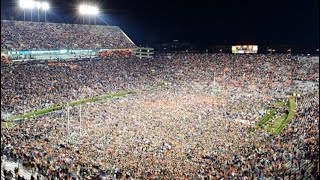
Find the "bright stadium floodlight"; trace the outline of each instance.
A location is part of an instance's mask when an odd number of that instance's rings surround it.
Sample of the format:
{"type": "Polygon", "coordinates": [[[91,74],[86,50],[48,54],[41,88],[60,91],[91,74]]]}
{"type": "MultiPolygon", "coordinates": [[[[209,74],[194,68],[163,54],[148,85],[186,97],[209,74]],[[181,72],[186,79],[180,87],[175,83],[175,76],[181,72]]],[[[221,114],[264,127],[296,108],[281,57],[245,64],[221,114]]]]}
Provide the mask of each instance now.
{"type": "Polygon", "coordinates": [[[87,15],[88,15],[89,19],[89,25],[90,23],[90,16],[94,16],[95,19],[96,17],[99,13],[99,11],[98,7],[90,5],[85,4],[81,4],[80,6],[79,4],[79,12],[82,16],[83,20],[83,25],[84,23],[84,16],[87,15]]]}
{"type": "Polygon", "coordinates": [[[19,2],[19,6],[23,9],[33,9],[34,8],[36,4],[35,1],[31,0],[20,0],[19,2]]]}
{"type": "Polygon", "coordinates": [[[25,11],[26,9],[30,9],[31,13],[31,22],[32,20],[32,12],[33,8],[37,7],[36,6],[36,2],[33,0],[21,0],[19,1],[19,5],[24,11],[24,22],[25,20],[25,11]]]}
{"type": "Polygon", "coordinates": [[[39,10],[42,6],[42,3],[40,2],[36,2],[36,6],[39,10]]]}
{"type": "Polygon", "coordinates": [[[79,7],[79,11],[81,15],[97,15],[99,13],[99,9],[97,7],[83,4],[84,5],[80,5],[79,7]]]}
{"type": "Polygon", "coordinates": [[[46,21],[46,13],[48,9],[49,11],[49,3],[47,2],[42,2],[41,4],[41,8],[44,10],[45,14],[45,23],[46,21]]]}
{"type": "Polygon", "coordinates": [[[41,8],[46,11],[47,10],[49,9],[49,3],[47,2],[42,2],[41,4],[41,8]]]}
{"type": "Polygon", "coordinates": [[[79,8],[79,13],[82,15],[84,15],[87,7],[87,5],[80,5],[79,8]]]}

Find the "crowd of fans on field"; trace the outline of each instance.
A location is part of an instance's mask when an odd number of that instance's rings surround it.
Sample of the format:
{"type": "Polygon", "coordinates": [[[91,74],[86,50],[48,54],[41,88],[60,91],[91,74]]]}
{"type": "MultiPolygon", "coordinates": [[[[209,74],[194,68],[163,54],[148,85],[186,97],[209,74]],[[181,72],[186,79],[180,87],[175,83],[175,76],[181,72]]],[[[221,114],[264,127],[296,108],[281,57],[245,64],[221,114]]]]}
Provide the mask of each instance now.
{"type": "Polygon", "coordinates": [[[1,45],[8,50],[14,51],[29,50],[50,50],[73,49],[101,49],[109,48],[113,49],[120,48],[133,48],[135,46],[126,36],[119,27],[113,26],[91,25],[70,24],[54,23],[35,22],[13,21],[1,20],[1,45]]]}
{"type": "Polygon", "coordinates": [[[246,179],[271,177],[280,178],[319,178],[319,131],[318,127],[319,109],[319,100],[318,91],[313,91],[308,88],[298,90],[302,97],[297,99],[298,108],[292,121],[279,136],[271,136],[263,129],[256,129],[252,132],[248,131],[253,123],[257,122],[261,116],[261,106],[272,103],[277,99],[284,99],[293,91],[292,84],[297,80],[318,84],[319,72],[314,66],[319,66],[319,62],[308,62],[300,60],[292,60],[288,55],[250,55],[177,53],[156,55],[154,59],[138,59],[134,57],[111,57],[101,60],[50,64],[14,65],[1,67],[1,111],[10,114],[17,114],[71,101],[118,91],[130,91],[134,93],[122,98],[98,103],[83,105],[80,126],[79,107],[70,108],[71,127],[67,122],[67,109],[40,117],[34,117],[29,121],[23,121],[12,128],[1,132],[1,153],[11,160],[22,161],[24,165],[47,177],[70,178],[93,178],[110,177],[120,178],[165,179],[169,178],[182,179],[229,179],[242,178],[246,179]],[[77,138],[71,145],[64,141],[73,133],[71,137],[77,138]]]}

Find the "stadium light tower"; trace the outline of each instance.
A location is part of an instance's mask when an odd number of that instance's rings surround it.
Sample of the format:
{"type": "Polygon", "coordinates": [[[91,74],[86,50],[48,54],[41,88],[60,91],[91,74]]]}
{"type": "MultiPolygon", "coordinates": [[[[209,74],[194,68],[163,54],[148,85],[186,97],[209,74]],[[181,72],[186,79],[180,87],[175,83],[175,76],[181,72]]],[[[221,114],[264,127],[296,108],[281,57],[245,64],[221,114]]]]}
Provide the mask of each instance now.
{"type": "Polygon", "coordinates": [[[84,25],[84,17],[86,14],[89,18],[89,25],[90,23],[90,16],[94,16],[94,20],[96,25],[96,16],[97,16],[99,12],[99,8],[95,6],[85,4],[81,4],[80,6],[79,4],[79,12],[82,16],[83,22],[84,25]]]}
{"type": "Polygon", "coordinates": [[[25,20],[25,11],[26,9],[30,9],[31,11],[31,22],[32,20],[32,10],[35,6],[35,1],[31,0],[19,0],[19,4],[20,8],[22,8],[24,12],[24,22],[25,20]]]}
{"type": "Polygon", "coordinates": [[[41,6],[42,4],[41,8],[44,10],[45,16],[45,23],[46,21],[46,13],[48,9],[49,11],[49,3],[47,2],[42,2],[41,6]]]}
{"type": "Polygon", "coordinates": [[[38,22],[40,22],[39,12],[41,7],[42,7],[42,3],[40,2],[36,2],[36,6],[38,11],[38,22]]]}

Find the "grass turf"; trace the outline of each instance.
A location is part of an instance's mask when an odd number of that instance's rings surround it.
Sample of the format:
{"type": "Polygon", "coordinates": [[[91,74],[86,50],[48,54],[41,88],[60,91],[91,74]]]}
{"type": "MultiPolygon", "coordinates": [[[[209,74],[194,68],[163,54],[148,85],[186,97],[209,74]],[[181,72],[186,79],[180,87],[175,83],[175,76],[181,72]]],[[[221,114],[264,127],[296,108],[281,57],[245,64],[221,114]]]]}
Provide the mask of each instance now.
{"type": "Polygon", "coordinates": [[[263,127],[269,134],[274,135],[279,135],[284,128],[289,124],[294,115],[297,106],[295,102],[295,98],[291,96],[287,102],[279,101],[272,104],[272,107],[262,119],[258,122],[258,126],[263,127]],[[277,109],[279,109],[285,107],[286,105],[288,109],[288,113],[283,114],[278,114],[277,109]]]}
{"type": "Polygon", "coordinates": [[[116,92],[118,93],[113,93],[95,97],[88,98],[80,100],[70,102],[63,105],[56,105],[46,108],[30,112],[18,115],[14,115],[8,118],[9,121],[12,121],[20,119],[27,118],[33,116],[37,116],[42,115],[59,110],[60,110],[65,107],[72,106],[77,106],[81,104],[89,103],[90,102],[103,101],[109,99],[117,98],[122,97],[126,95],[132,93],[130,92],[116,92]]]}

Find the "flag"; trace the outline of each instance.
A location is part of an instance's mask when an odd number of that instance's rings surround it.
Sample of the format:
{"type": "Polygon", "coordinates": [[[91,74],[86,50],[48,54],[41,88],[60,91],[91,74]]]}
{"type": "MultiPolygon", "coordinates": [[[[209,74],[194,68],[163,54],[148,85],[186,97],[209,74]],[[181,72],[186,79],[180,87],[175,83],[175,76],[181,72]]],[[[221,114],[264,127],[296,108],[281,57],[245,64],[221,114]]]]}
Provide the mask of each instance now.
{"type": "Polygon", "coordinates": [[[291,48],[290,48],[286,51],[291,52],[291,48]]]}

